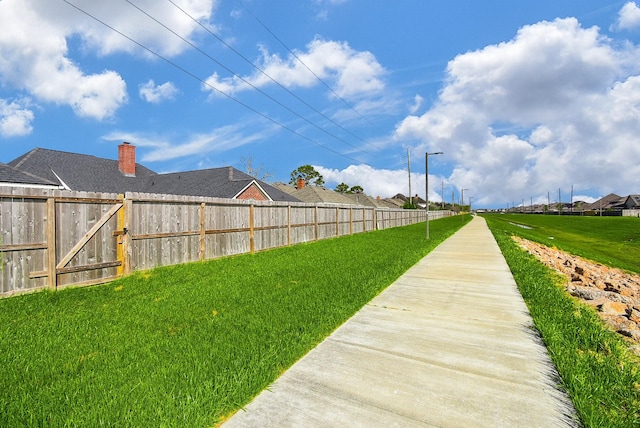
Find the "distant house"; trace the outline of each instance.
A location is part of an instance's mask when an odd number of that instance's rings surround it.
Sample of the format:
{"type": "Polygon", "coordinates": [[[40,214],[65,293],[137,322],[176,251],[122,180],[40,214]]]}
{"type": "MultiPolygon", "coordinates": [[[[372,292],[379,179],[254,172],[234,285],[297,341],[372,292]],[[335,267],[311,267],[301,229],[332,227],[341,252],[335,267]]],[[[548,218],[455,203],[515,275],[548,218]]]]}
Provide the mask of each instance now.
{"type": "Polygon", "coordinates": [[[640,209],[640,195],[628,195],[624,201],[623,205],[623,209],[640,209]]]}
{"type": "Polygon", "coordinates": [[[125,142],[118,146],[118,161],[87,155],[37,148],[15,159],[8,164],[12,171],[42,180],[40,184],[46,183],[67,190],[112,193],[136,192],[224,198],[282,201],[299,201],[290,195],[262,181],[231,167],[226,167],[164,174],[159,174],[136,162],[135,146],[125,142]]]}
{"type": "Polygon", "coordinates": [[[24,187],[37,188],[58,189],[62,187],[57,183],[19,170],[9,165],[0,163],[0,186],[24,187]]]}
{"type": "Polygon", "coordinates": [[[398,207],[379,198],[374,198],[363,193],[342,193],[319,186],[310,186],[305,184],[304,180],[299,180],[296,187],[280,182],[272,185],[278,189],[291,195],[301,201],[313,203],[329,203],[351,205],[364,206],[380,208],[396,208],[398,207]]]}
{"type": "MultiPolygon", "coordinates": [[[[403,207],[405,203],[411,202],[415,205],[420,208],[426,208],[426,201],[417,194],[412,197],[408,197],[398,192],[393,198],[394,203],[399,204],[400,207],[403,207]]],[[[430,205],[433,206],[434,202],[430,200],[430,205]]]]}
{"type": "Polygon", "coordinates": [[[297,188],[283,183],[275,183],[274,186],[283,191],[304,202],[323,203],[353,205],[350,199],[341,193],[326,189],[320,186],[307,186],[304,184],[304,180],[299,180],[297,188]]]}
{"type": "Polygon", "coordinates": [[[309,186],[302,184],[303,182],[296,187],[283,183],[274,183],[274,187],[289,194],[299,200],[304,202],[319,203],[353,204],[351,200],[342,194],[319,186],[309,186]]]}
{"type": "Polygon", "coordinates": [[[342,195],[346,197],[350,200],[352,204],[377,208],[382,207],[389,207],[381,201],[383,200],[379,200],[372,197],[363,193],[348,193],[342,195]]]}
{"type": "Polygon", "coordinates": [[[611,193],[596,201],[584,207],[587,210],[591,210],[595,212],[608,211],[617,211],[622,209],[622,205],[625,203],[625,198],[615,194],[611,193]]]}

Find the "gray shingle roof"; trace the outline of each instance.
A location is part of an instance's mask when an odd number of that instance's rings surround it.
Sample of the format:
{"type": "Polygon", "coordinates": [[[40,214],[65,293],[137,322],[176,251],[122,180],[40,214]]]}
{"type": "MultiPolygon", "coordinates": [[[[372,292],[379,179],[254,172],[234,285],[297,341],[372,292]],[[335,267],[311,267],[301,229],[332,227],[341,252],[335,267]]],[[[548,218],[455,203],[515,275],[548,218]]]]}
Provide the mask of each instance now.
{"type": "Polygon", "coordinates": [[[227,198],[232,198],[254,181],[275,201],[284,201],[297,202],[296,198],[246,174],[232,167],[217,168],[164,174],[159,174],[136,162],[136,177],[125,176],[119,169],[117,160],[111,160],[88,155],[36,148],[8,163],[14,170],[33,175],[47,182],[64,185],[72,190],[113,193],[137,192],[227,198]]]}
{"type": "Polygon", "coordinates": [[[256,179],[251,176],[231,167],[216,168],[166,174],[157,174],[146,179],[145,193],[161,193],[181,195],[200,196],[226,198],[232,198],[254,181],[275,201],[281,201],[298,202],[296,198],[266,183],[256,179]]]}
{"type": "Polygon", "coordinates": [[[328,203],[334,203],[354,205],[354,204],[350,199],[339,193],[332,190],[328,190],[324,188],[316,186],[305,186],[304,188],[296,190],[292,195],[304,202],[321,203],[319,202],[328,203]]]}
{"type": "Polygon", "coordinates": [[[46,186],[58,186],[57,182],[50,181],[23,171],[18,170],[18,169],[6,164],[0,163],[0,183],[19,184],[24,184],[46,186]]]}
{"type": "Polygon", "coordinates": [[[627,197],[624,203],[625,207],[628,208],[636,208],[640,207],[640,195],[634,194],[632,194],[627,197]]]}
{"type": "Polygon", "coordinates": [[[111,160],[88,155],[37,148],[8,163],[21,171],[30,173],[50,181],[62,184],[72,190],[113,193],[123,193],[127,191],[143,191],[144,182],[143,178],[156,174],[155,172],[139,164],[136,164],[136,177],[127,177],[118,170],[118,160],[111,160]]]}
{"type": "Polygon", "coordinates": [[[363,193],[357,194],[344,194],[318,186],[308,185],[300,189],[284,183],[275,183],[274,186],[281,190],[290,194],[302,201],[314,203],[334,203],[363,206],[378,207],[382,206],[387,207],[389,206],[363,193]]]}
{"type": "Polygon", "coordinates": [[[604,210],[612,208],[616,206],[624,203],[625,198],[613,193],[610,193],[604,197],[592,203],[585,206],[584,208],[587,210],[597,210],[602,209],[604,210]]]}

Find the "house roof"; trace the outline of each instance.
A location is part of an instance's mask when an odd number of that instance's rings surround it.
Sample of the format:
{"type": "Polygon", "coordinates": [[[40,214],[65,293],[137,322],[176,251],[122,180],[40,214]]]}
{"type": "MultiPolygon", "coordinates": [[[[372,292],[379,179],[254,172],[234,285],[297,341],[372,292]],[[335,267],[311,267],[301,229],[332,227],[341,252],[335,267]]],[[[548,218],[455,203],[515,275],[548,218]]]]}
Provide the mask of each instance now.
{"type": "Polygon", "coordinates": [[[398,199],[394,197],[395,198],[386,198],[381,201],[386,205],[384,206],[386,206],[390,208],[402,208],[404,205],[405,201],[398,199]]]}
{"type": "Polygon", "coordinates": [[[231,198],[236,196],[254,181],[273,201],[286,201],[293,202],[299,200],[274,187],[232,167],[217,168],[165,174],[157,174],[147,178],[144,192],[151,193],[161,193],[181,195],[231,198]]]}
{"type": "Polygon", "coordinates": [[[381,200],[377,200],[377,199],[363,193],[347,193],[349,194],[342,194],[353,202],[352,203],[359,205],[374,207],[389,207],[385,204],[381,200]]]}
{"type": "Polygon", "coordinates": [[[31,175],[47,182],[61,185],[71,190],[112,193],[134,192],[227,198],[232,198],[255,182],[272,200],[296,202],[296,198],[246,174],[232,167],[227,167],[163,174],[159,174],[136,162],[136,176],[127,176],[120,171],[117,160],[106,159],[88,155],[36,148],[8,163],[14,170],[31,175]]]}
{"type": "Polygon", "coordinates": [[[592,210],[597,210],[601,209],[605,210],[616,206],[624,203],[625,198],[622,197],[613,193],[611,193],[585,207],[585,209],[592,210]]]}
{"type": "Polygon", "coordinates": [[[363,193],[341,193],[321,187],[317,186],[308,185],[301,189],[295,187],[284,183],[281,182],[272,184],[273,186],[305,202],[309,202],[316,203],[320,202],[329,203],[336,203],[352,205],[387,208],[396,208],[404,206],[402,201],[385,199],[377,199],[363,193]]]}
{"type": "Polygon", "coordinates": [[[153,171],[139,164],[136,164],[136,177],[128,177],[121,173],[118,167],[118,161],[101,158],[95,156],[36,148],[10,162],[10,165],[20,170],[40,177],[55,183],[59,183],[69,190],[114,193],[123,193],[127,191],[133,191],[142,192],[144,187],[144,178],[157,174],[153,171]]]}
{"type": "Polygon", "coordinates": [[[340,193],[317,186],[305,186],[304,188],[296,190],[293,194],[295,197],[305,202],[320,203],[318,202],[331,203],[348,204],[353,205],[354,203],[348,198],[340,193]]]}
{"type": "Polygon", "coordinates": [[[294,187],[283,183],[275,183],[274,186],[287,193],[304,202],[319,203],[332,203],[353,205],[357,203],[345,195],[338,192],[321,187],[320,186],[308,185],[300,189],[294,187]]]}
{"type": "Polygon", "coordinates": [[[30,185],[52,187],[58,187],[58,183],[51,181],[45,179],[23,171],[18,170],[18,169],[6,164],[0,163],[0,183],[30,185]]]}
{"type": "Polygon", "coordinates": [[[627,208],[632,207],[637,208],[635,207],[640,207],[640,195],[635,194],[637,195],[628,195],[624,202],[624,204],[627,208]]]}

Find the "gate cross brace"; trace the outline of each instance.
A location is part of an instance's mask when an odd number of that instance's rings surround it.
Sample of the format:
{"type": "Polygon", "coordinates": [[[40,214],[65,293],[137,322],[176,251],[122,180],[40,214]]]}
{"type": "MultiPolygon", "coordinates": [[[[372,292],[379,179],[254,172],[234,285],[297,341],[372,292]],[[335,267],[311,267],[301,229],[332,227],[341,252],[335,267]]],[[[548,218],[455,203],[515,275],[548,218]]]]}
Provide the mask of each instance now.
{"type": "Polygon", "coordinates": [[[115,204],[117,205],[112,206],[110,210],[102,216],[102,217],[84,236],[62,259],[56,266],[56,270],[64,268],[73,258],[84,246],[111,217],[116,214],[123,205],[122,203],[115,204]]]}

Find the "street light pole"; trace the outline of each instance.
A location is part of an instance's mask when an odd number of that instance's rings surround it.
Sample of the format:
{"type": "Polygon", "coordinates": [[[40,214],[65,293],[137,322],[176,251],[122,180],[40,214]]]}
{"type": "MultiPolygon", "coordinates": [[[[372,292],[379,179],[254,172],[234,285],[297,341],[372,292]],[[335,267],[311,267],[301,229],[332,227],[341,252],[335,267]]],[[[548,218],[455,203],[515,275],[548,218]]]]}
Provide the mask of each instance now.
{"type": "Polygon", "coordinates": [[[461,218],[464,223],[465,214],[464,207],[464,191],[470,189],[461,189],[461,202],[460,206],[461,218]]]}
{"type": "Polygon", "coordinates": [[[429,152],[425,153],[425,165],[426,187],[426,238],[428,241],[429,237],[429,207],[428,188],[429,190],[428,183],[428,161],[429,155],[439,155],[444,153],[442,152],[427,153],[429,152]]]}
{"type": "Polygon", "coordinates": [[[470,189],[461,189],[461,210],[464,216],[464,191],[470,189]]]}

